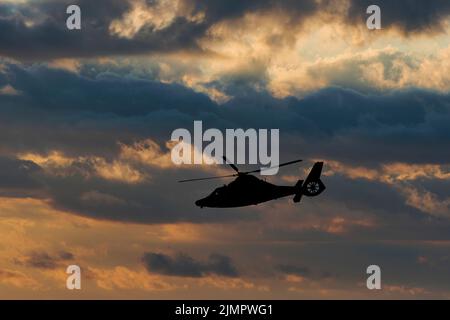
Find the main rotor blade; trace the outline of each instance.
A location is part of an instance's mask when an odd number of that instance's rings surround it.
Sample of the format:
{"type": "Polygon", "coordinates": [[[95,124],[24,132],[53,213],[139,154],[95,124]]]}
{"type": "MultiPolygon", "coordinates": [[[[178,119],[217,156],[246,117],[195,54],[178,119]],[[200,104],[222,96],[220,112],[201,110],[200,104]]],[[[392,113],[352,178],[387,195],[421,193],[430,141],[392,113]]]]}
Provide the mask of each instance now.
{"type": "Polygon", "coordinates": [[[239,174],[235,174],[231,175],[219,176],[211,177],[201,178],[189,179],[177,181],[180,183],[187,182],[197,181],[208,180],[224,178],[235,177],[239,176],[237,175],[239,174]]]}
{"type": "MultiPolygon", "coordinates": [[[[201,178],[191,179],[181,180],[177,182],[181,182],[179,183],[186,182],[199,181],[216,179],[225,178],[236,177],[242,174],[243,175],[251,173],[256,173],[267,170],[281,167],[296,163],[303,161],[304,160],[293,160],[295,161],[286,162],[274,167],[265,168],[252,171],[243,172],[239,172],[237,168],[237,167],[232,164],[228,163],[237,173],[236,174],[220,176],[201,178]]],[[[227,162],[227,158],[223,157],[225,161],[226,162],[227,162]]]]}
{"type": "Polygon", "coordinates": [[[300,160],[296,160],[280,164],[280,165],[273,167],[266,168],[262,169],[261,168],[253,171],[243,172],[241,173],[244,174],[255,173],[259,173],[259,172],[268,170],[285,166],[289,165],[303,161],[303,160],[298,159],[300,160]]]}
{"type": "Polygon", "coordinates": [[[239,173],[239,169],[233,164],[229,161],[227,159],[224,155],[222,158],[223,158],[225,164],[227,164],[232,168],[238,173],[239,173]]]}

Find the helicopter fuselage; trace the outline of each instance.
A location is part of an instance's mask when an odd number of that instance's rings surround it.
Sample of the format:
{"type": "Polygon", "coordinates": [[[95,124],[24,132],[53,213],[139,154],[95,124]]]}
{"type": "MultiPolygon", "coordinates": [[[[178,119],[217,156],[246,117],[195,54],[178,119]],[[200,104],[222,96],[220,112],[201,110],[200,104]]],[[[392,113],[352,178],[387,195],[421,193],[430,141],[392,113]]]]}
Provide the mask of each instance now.
{"type": "Polygon", "coordinates": [[[245,206],[254,205],[276,199],[296,194],[298,191],[298,187],[294,186],[278,186],[267,182],[250,175],[243,175],[237,177],[234,181],[227,185],[217,188],[208,196],[202,199],[198,200],[195,204],[200,207],[223,208],[241,207],[245,206]]]}
{"type": "MultiPolygon", "coordinates": [[[[294,203],[299,203],[303,196],[310,197],[315,197],[321,194],[326,188],[320,178],[323,166],[323,162],[315,162],[313,166],[305,180],[298,180],[295,186],[278,186],[255,177],[250,173],[260,172],[261,169],[253,171],[241,172],[234,164],[228,163],[236,172],[235,174],[222,176],[182,180],[179,182],[185,182],[207,180],[221,178],[237,177],[229,184],[214,190],[210,195],[195,202],[195,204],[201,208],[205,207],[216,208],[229,208],[249,206],[292,195],[296,195],[292,199],[294,203]]],[[[280,164],[279,167],[296,163],[303,160],[296,160],[280,164]]],[[[223,159],[227,162],[226,158],[223,159]]]]}

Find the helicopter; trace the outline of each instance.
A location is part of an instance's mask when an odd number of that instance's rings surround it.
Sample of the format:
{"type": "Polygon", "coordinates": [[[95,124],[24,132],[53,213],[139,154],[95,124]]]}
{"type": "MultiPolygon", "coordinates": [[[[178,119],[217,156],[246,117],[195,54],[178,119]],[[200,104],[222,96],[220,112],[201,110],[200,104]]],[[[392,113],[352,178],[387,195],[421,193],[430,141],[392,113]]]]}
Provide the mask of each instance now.
{"type": "MultiPolygon", "coordinates": [[[[215,189],[211,194],[206,197],[196,201],[195,205],[201,208],[205,207],[214,208],[233,208],[254,205],[292,195],[294,195],[293,202],[298,204],[304,195],[308,197],[315,197],[322,193],[326,188],[320,178],[323,167],[323,162],[316,162],[313,166],[305,180],[300,180],[293,186],[278,186],[255,177],[252,173],[261,173],[262,170],[267,170],[271,168],[242,172],[233,164],[223,157],[225,163],[229,165],[236,173],[228,175],[203,178],[190,179],[178,181],[183,183],[188,182],[218,179],[236,177],[233,181],[227,185],[215,189]]],[[[295,160],[278,165],[277,167],[286,166],[303,161],[301,160],[295,160]]]]}

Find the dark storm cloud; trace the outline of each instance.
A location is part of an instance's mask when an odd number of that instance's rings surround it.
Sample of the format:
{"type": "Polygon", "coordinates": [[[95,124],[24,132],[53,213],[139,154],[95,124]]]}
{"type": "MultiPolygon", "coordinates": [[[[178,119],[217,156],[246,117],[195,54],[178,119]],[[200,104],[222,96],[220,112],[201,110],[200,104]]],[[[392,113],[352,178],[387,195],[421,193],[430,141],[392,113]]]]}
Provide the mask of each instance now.
{"type": "MultiPolygon", "coordinates": [[[[200,1],[190,0],[186,1],[187,6],[192,9],[192,14],[203,13],[205,18],[201,21],[190,21],[184,16],[177,17],[165,28],[158,30],[152,28],[149,24],[145,25],[131,38],[120,37],[109,30],[110,25],[113,20],[122,18],[132,7],[131,2],[122,0],[110,0],[92,1],[86,0],[70,1],[66,0],[60,1],[49,0],[22,4],[5,3],[0,5],[0,54],[17,59],[34,60],[43,60],[68,57],[92,57],[114,55],[132,55],[153,52],[167,52],[185,50],[201,52],[196,40],[206,35],[207,30],[213,25],[222,21],[241,17],[250,12],[274,12],[285,15],[285,24],[293,23],[299,24],[320,12],[330,10],[331,3],[327,1],[319,3],[312,0],[295,1],[291,0],[277,1],[270,0],[228,1],[217,0],[211,1],[200,1]],[[70,31],[66,28],[67,15],[65,11],[69,4],[78,4],[82,10],[82,30],[70,31]]],[[[436,30],[450,11],[450,6],[447,0],[423,1],[404,0],[400,1],[380,1],[376,2],[382,9],[383,27],[397,27],[408,33],[419,31],[436,30]]],[[[350,4],[345,23],[356,23],[364,25],[367,18],[366,8],[374,2],[354,0],[350,4]]],[[[147,6],[155,5],[153,1],[148,1],[147,6]]],[[[342,18],[336,14],[336,19],[342,18]]]]}
{"type": "Polygon", "coordinates": [[[190,89],[177,84],[166,84],[155,81],[122,78],[114,74],[101,74],[96,78],[89,78],[75,75],[69,72],[37,66],[26,70],[10,63],[8,73],[11,77],[10,84],[18,90],[24,89],[23,94],[16,97],[14,103],[26,105],[33,104],[38,107],[56,113],[66,112],[105,114],[110,114],[123,117],[143,116],[152,111],[176,109],[189,114],[196,115],[205,110],[212,111],[213,105],[210,99],[203,95],[199,95],[190,89]]]}
{"type": "MultiPolygon", "coordinates": [[[[161,30],[155,30],[148,26],[144,26],[131,40],[111,33],[109,29],[110,23],[115,19],[119,19],[131,9],[131,1],[117,0],[111,0],[91,1],[87,0],[65,1],[45,1],[36,3],[16,4],[9,3],[0,5],[0,54],[17,59],[34,60],[51,59],[65,57],[85,57],[115,55],[130,55],[151,52],[163,52],[181,50],[194,50],[201,51],[196,44],[196,40],[204,35],[210,25],[224,18],[240,15],[253,8],[258,8],[262,5],[257,1],[244,5],[237,2],[228,4],[226,9],[221,15],[220,11],[224,5],[217,1],[206,6],[202,3],[192,4],[200,10],[206,11],[208,16],[203,23],[190,22],[184,17],[178,17],[168,26],[161,30]],[[66,28],[67,15],[65,11],[69,4],[78,4],[82,11],[82,30],[70,31],[66,28]],[[29,26],[25,23],[30,19],[37,21],[35,25],[29,26]]],[[[150,1],[148,5],[153,5],[150,1]]]]}
{"type": "MultiPolygon", "coordinates": [[[[177,183],[179,176],[175,170],[156,170],[151,171],[152,175],[148,181],[136,184],[131,184],[106,180],[99,178],[86,179],[86,177],[78,174],[62,178],[49,176],[45,177],[46,189],[47,194],[51,197],[53,206],[62,210],[93,218],[125,222],[146,223],[191,222],[201,223],[208,222],[223,222],[237,220],[255,220],[259,215],[253,210],[238,210],[224,214],[220,211],[208,210],[200,210],[194,205],[194,201],[210,193],[209,187],[204,185],[192,190],[188,186],[177,183]]],[[[205,174],[197,170],[197,175],[205,174]]]]}
{"type": "Polygon", "coordinates": [[[311,274],[311,272],[310,268],[301,266],[285,265],[280,265],[276,267],[276,269],[284,273],[289,274],[293,274],[303,276],[307,276],[311,274]]]}
{"type": "MultiPolygon", "coordinates": [[[[16,4],[9,3],[0,5],[0,54],[17,59],[34,60],[42,60],[66,57],[90,57],[114,55],[131,55],[152,52],[164,52],[181,50],[202,51],[197,44],[197,40],[205,35],[209,27],[220,21],[241,17],[246,13],[273,10],[278,10],[293,22],[300,23],[304,17],[314,14],[318,9],[316,2],[312,0],[292,1],[253,0],[247,1],[199,1],[189,0],[185,2],[193,10],[192,14],[200,13],[205,15],[203,21],[189,21],[184,16],[177,17],[166,27],[160,30],[153,29],[149,24],[145,25],[130,39],[113,34],[109,29],[110,25],[113,20],[122,18],[132,7],[132,1],[118,0],[110,0],[92,1],[86,0],[70,1],[66,0],[60,1],[49,0],[36,3],[16,4]],[[69,4],[78,4],[82,11],[82,30],[70,31],[66,29],[66,20],[68,16],[65,11],[69,4]],[[31,20],[37,22],[31,26],[26,23],[31,20]]],[[[153,1],[147,1],[148,6],[156,5],[153,1]]]]}
{"type": "Polygon", "coordinates": [[[15,148],[22,147],[28,150],[49,150],[57,148],[66,151],[88,152],[117,151],[117,140],[125,143],[151,136],[161,142],[168,140],[172,131],[178,127],[191,128],[193,120],[202,119],[205,127],[228,128],[238,127],[249,128],[280,128],[283,136],[282,142],[292,146],[285,150],[297,150],[306,156],[327,157],[361,163],[395,161],[441,163],[450,157],[450,149],[445,147],[450,135],[450,95],[417,89],[396,91],[386,94],[361,94],[351,90],[332,88],[321,90],[302,99],[291,98],[277,99],[264,92],[248,90],[221,106],[210,100],[207,96],[176,84],[167,84],[134,78],[121,78],[113,74],[89,78],[68,72],[40,67],[25,68],[15,65],[8,65],[3,85],[9,84],[22,93],[14,96],[0,95],[2,121],[2,148],[15,148]],[[16,125],[23,129],[17,132],[16,125]],[[40,135],[32,134],[35,129],[40,135]],[[417,149],[423,150],[419,155],[417,149]]]}
{"type": "Polygon", "coordinates": [[[56,254],[50,254],[44,251],[36,251],[29,254],[14,262],[19,265],[23,265],[27,267],[42,269],[55,269],[61,266],[61,263],[72,260],[74,257],[72,253],[64,251],[62,251],[56,254]]]}
{"type": "Polygon", "coordinates": [[[224,20],[238,18],[249,12],[279,11],[284,14],[287,18],[291,18],[296,22],[305,17],[315,14],[320,7],[315,0],[282,0],[278,1],[270,0],[251,0],[245,1],[235,0],[225,1],[219,0],[205,1],[189,0],[187,1],[193,4],[197,11],[203,12],[205,13],[207,22],[211,25],[217,22],[224,20]]]}
{"type": "Polygon", "coordinates": [[[400,185],[391,185],[377,181],[372,181],[365,179],[351,179],[341,175],[337,175],[326,178],[329,191],[327,195],[327,199],[344,204],[349,210],[360,210],[364,211],[368,208],[373,208],[380,215],[388,216],[392,218],[397,214],[414,213],[418,215],[419,212],[405,205],[404,197],[395,189],[400,185]]]}
{"type": "MultiPolygon", "coordinates": [[[[305,217],[293,218],[291,223],[298,224],[298,228],[289,228],[289,219],[284,226],[269,226],[265,228],[261,237],[267,240],[292,242],[317,241],[330,242],[347,240],[368,241],[375,241],[382,239],[396,241],[445,241],[449,239],[450,221],[448,217],[437,217],[431,208],[419,209],[407,203],[407,198],[403,192],[406,187],[419,189],[419,195],[423,195],[426,189],[420,188],[422,181],[411,181],[407,183],[397,182],[390,184],[364,179],[349,178],[339,174],[332,176],[326,176],[322,179],[327,187],[326,191],[315,199],[303,198],[300,207],[292,206],[292,212],[300,212],[308,215],[305,217]],[[301,228],[303,219],[307,225],[309,218],[319,221],[321,226],[333,225],[333,218],[342,219],[342,229],[319,228],[309,227],[301,228]],[[355,221],[366,222],[361,224],[351,224],[355,221]]],[[[276,202],[266,204],[266,211],[277,211],[276,202]]],[[[443,189],[439,191],[445,194],[444,198],[448,198],[448,189],[443,189]]],[[[429,181],[435,182],[436,178],[430,178],[429,181]]]]}
{"type": "Polygon", "coordinates": [[[16,187],[27,188],[33,188],[37,186],[36,182],[32,177],[33,174],[40,171],[40,167],[31,161],[26,161],[4,157],[0,157],[0,187],[12,188],[16,187]]]}
{"type": "Polygon", "coordinates": [[[172,256],[159,253],[154,253],[150,252],[144,254],[142,261],[149,272],[172,276],[191,277],[201,277],[210,274],[229,277],[235,277],[239,275],[230,258],[226,256],[218,254],[211,254],[206,262],[198,261],[187,255],[182,253],[172,256]]]}
{"type": "MultiPolygon", "coordinates": [[[[299,245],[289,243],[283,246],[275,245],[267,245],[251,248],[248,259],[258,261],[258,256],[270,251],[274,261],[283,261],[288,269],[307,264],[313,275],[305,276],[300,273],[299,275],[308,279],[332,280],[321,284],[321,288],[325,287],[330,288],[335,285],[340,288],[350,286],[353,290],[362,282],[365,290],[365,282],[367,278],[366,270],[369,265],[375,264],[381,267],[382,273],[383,290],[388,290],[388,286],[394,286],[408,288],[423,288],[438,295],[438,290],[447,290],[450,274],[448,270],[449,259],[448,253],[448,247],[446,243],[436,244],[424,242],[394,241],[377,241],[367,242],[353,239],[349,241],[332,241],[328,242],[316,241],[306,241],[299,245]]],[[[297,274],[289,270],[288,274],[297,274]]],[[[301,283],[299,287],[304,287],[305,283],[301,283]]],[[[236,247],[235,254],[240,250],[236,247]]],[[[277,271],[284,272],[276,267],[277,271]]]]}
{"type": "Polygon", "coordinates": [[[3,134],[0,139],[4,143],[0,148],[5,148],[9,145],[18,147],[26,145],[27,150],[44,150],[55,146],[70,153],[70,149],[77,150],[76,154],[107,150],[117,151],[117,141],[128,142],[150,136],[163,136],[166,140],[175,126],[182,127],[189,119],[215,116],[219,107],[207,97],[177,84],[164,84],[160,82],[136,79],[119,78],[118,75],[99,75],[95,78],[81,77],[68,72],[48,69],[44,67],[34,67],[26,69],[16,65],[7,65],[3,82],[0,78],[0,87],[9,84],[22,93],[16,96],[0,95],[3,134]],[[18,121],[24,125],[21,130],[15,130],[18,121]],[[36,129],[40,135],[33,134],[36,129]],[[55,136],[55,129],[60,133],[55,136]],[[13,139],[17,142],[9,144],[13,139]],[[42,120],[36,122],[36,117],[42,120]]]}
{"type": "Polygon", "coordinates": [[[443,21],[450,15],[450,2],[446,0],[434,0],[430,1],[416,0],[379,0],[375,1],[369,0],[350,0],[350,6],[348,12],[348,18],[350,22],[364,25],[367,18],[366,9],[371,5],[378,5],[381,9],[382,24],[383,28],[395,27],[406,33],[439,31],[443,21]]]}
{"type": "Polygon", "coordinates": [[[65,57],[83,57],[117,55],[130,55],[154,51],[158,52],[182,49],[188,50],[197,48],[194,40],[204,33],[205,25],[191,23],[182,17],[177,18],[171,25],[161,31],[155,31],[147,27],[142,28],[132,40],[112,34],[109,30],[110,23],[115,19],[121,18],[130,8],[130,1],[118,0],[111,0],[91,1],[87,0],[71,1],[44,1],[35,3],[17,4],[8,3],[0,5],[0,55],[8,56],[17,59],[34,60],[49,59],[65,57]],[[66,28],[66,7],[72,4],[78,4],[82,11],[82,30],[71,31],[66,28]],[[26,24],[27,18],[37,22],[32,27],[26,24]]]}
{"type": "MultiPolygon", "coordinates": [[[[382,23],[385,28],[391,27],[395,27],[400,29],[406,33],[422,31],[435,31],[441,27],[441,23],[450,15],[450,2],[446,0],[434,0],[430,1],[414,0],[399,0],[395,1],[387,0],[349,0],[349,6],[344,23],[355,23],[365,26],[368,15],[365,10],[371,5],[377,5],[381,8],[382,14],[382,23]]],[[[279,1],[268,0],[232,1],[213,0],[215,1],[196,1],[196,6],[201,8],[206,12],[206,16],[213,22],[233,18],[239,17],[248,12],[252,12],[269,10],[273,11],[280,10],[286,17],[286,18],[298,23],[303,19],[316,14],[321,11],[327,11],[339,18],[339,13],[333,10],[334,6],[336,2],[347,3],[343,0],[335,1],[324,0],[319,2],[310,0],[303,0],[297,1],[293,0],[279,1]]]]}
{"type": "MultiPolygon", "coordinates": [[[[135,163],[129,163],[146,178],[136,183],[105,179],[96,175],[95,162],[87,160],[77,160],[59,174],[49,174],[34,163],[12,159],[19,154],[32,152],[44,155],[56,150],[70,157],[102,157],[111,167],[120,152],[119,142],[129,145],[137,141],[150,138],[161,144],[161,152],[170,152],[164,145],[175,128],[192,128],[194,120],[203,120],[205,128],[279,128],[281,133],[281,160],[317,158],[338,160],[352,166],[375,168],[391,162],[447,164],[450,157],[450,126],[450,95],[415,89],[382,94],[364,95],[350,90],[331,88],[319,91],[302,99],[291,98],[277,99],[266,93],[249,90],[238,95],[227,103],[219,106],[205,95],[175,84],[164,84],[153,81],[109,74],[84,76],[40,66],[25,67],[17,65],[6,64],[0,80],[0,86],[10,85],[21,93],[16,95],[0,95],[0,152],[5,156],[2,187],[3,194],[28,194],[26,188],[47,197],[55,207],[82,215],[102,219],[148,223],[185,221],[198,222],[231,221],[237,219],[254,219],[259,216],[253,207],[223,213],[217,210],[199,210],[193,205],[194,201],[207,195],[217,184],[201,183],[193,187],[175,183],[179,179],[205,176],[205,172],[194,166],[167,169],[135,163]],[[28,169],[20,168],[27,163],[28,169]]],[[[327,201],[345,205],[355,210],[371,210],[384,217],[401,215],[424,216],[422,212],[405,204],[405,198],[396,187],[379,182],[336,177],[327,177],[327,201]]],[[[339,236],[322,233],[330,239],[339,236]]],[[[306,235],[284,235],[301,238],[306,235]]]]}
{"type": "MultiPolygon", "coordinates": [[[[195,188],[175,182],[182,177],[197,177],[204,176],[205,172],[183,170],[138,168],[143,172],[151,175],[149,180],[134,184],[108,180],[97,177],[88,163],[76,164],[64,169],[65,175],[42,175],[37,179],[42,185],[39,192],[51,200],[51,204],[58,209],[93,218],[125,222],[150,223],[161,223],[185,221],[199,223],[209,222],[250,221],[259,218],[253,207],[228,211],[225,215],[223,210],[204,209],[200,210],[193,205],[194,201],[208,194],[218,184],[196,184],[195,188]]],[[[449,223],[441,221],[438,228],[430,221],[430,215],[406,204],[404,196],[398,189],[401,185],[390,185],[379,182],[362,179],[351,179],[344,176],[337,175],[323,178],[328,188],[322,199],[327,205],[319,211],[308,198],[303,201],[301,209],[311,213],[317,211],[317,217],[323,216],[322,212],[346,216],[348,212],[364,212],[368,215],[376,215],[380,221],[390,221],[391,226],[383,231],[386,236],[397,239],[444,239],[448,238],[449,223]],[[407,231],[397,232],[407,226],[407,231]]],[[[283,239],[291,241],[300,241],[308,239],[333,240],[344,238],[349,234],[332,234],[318,230],[289,231],[270,228],[264,231],[264,236],[269,239],[283,239]]],[[[356,228],[351,233],[365,239],[379,237],[379,231],[356,228]]],[[[272,210],[269,203],[267,209],[272,210]]],[[[280,180],[280,184],[286,183],[280,180]]],[[[26,193],[22,190],[22,195],[26,193]]]]}
{"type": "Polygon", "coordinates": [[[41,168],[33,162],[20,160],[8,157],[4,157],[0,156],[0,196],[13,197],[22,197],[33,196],[38,197],[42,190],[42,185],[39,181],[39,176],[41,173],[41,168]]]}

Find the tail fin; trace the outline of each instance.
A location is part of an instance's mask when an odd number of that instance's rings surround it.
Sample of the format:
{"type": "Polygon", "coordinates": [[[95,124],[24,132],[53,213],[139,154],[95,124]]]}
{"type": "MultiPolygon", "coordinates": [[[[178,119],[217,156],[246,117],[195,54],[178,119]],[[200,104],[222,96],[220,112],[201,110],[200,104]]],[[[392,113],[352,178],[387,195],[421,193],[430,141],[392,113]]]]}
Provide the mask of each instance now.
{"type": "Polygon", "coordinates": [[[293,201],[297,203],[301,201],[302,196],[305,195],[311,197],[317,196],[323,192],[326,188],[320,178],[322,172],[323,166],[323,162],[316,162],[310,172],[305,181],[299,180],[295,186],[296,190],[295,197],[294,195],[293,201]]]}
{"type": "Polygon", "coordinates": [[[323,162],[316,162],[313,166],[306,180],[306,181],[311,180],[316,180],[320,179],[323,167],[323,162]]]}
{"type": "Polygon", "coordinates": [[[316,162],[311,170],[302,187],[302,191],[304,195],[312,197],[321,194],[326,188],[320,178],[322,172],[323,166],[323,162],[316,162]]]}

